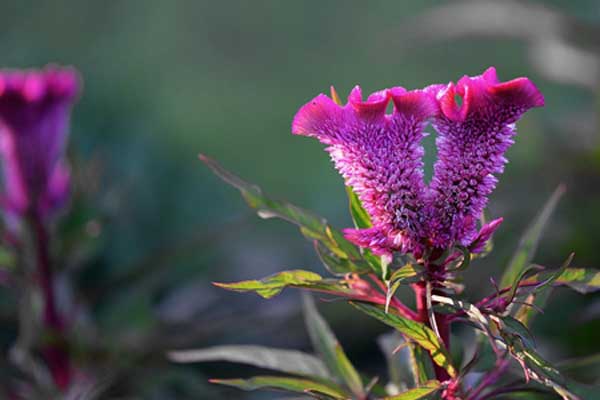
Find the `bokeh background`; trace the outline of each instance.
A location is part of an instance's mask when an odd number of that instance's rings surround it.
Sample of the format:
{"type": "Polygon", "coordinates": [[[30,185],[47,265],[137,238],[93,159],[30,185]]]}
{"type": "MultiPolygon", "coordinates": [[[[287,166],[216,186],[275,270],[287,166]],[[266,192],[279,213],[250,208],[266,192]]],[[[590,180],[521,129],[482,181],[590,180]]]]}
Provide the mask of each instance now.
{"type": "MultiPolygon", "coordinates": [[[[73,319],[80,342],[97,350],[83,360],[105,373],[110,386],[102,398],[153,399],[268,399],[268,394],[247,394],[208,385],[207,378],[247,376],[257,370],[218,363],[182,366],[167,362],[164,350],[226,344],[261,344],[302,349],[310,346],[301,322],[299,294],[291,290],[271,301],[215,289],[209,282],[258,278],[286,268],[323,270],[310,245],[293,226],[276,220],[261,221],[247,209],[237,193],[210,174],[196,156],[202,151],[273,195],[314,210],[339,227],[350,226],[343,183],[318,142],[290,135],[291,118],[301,105],[333,84],[343,98],[356,83],[366,92],[399,85],[412,89],[480,73],[493,64],[503,80],[528,75],[546,96],[546,107],[528,112],[519,125],[517,143],[508,153],[510,162],[489,204],[489,216],[505,216],[493,255],[474,264],[465,276],[473,299],[493,290],[487,277],[500,275],[526,226],[556,186],[565,182],[567,189],[541,245],[535,262],[556,268],[574,250],[576,266],[600,267],[600,136],[598,131],[600,75],[600,4],[597,0],[499,1],[301,1],[69,0],[0,2],[0,50],[2,67],[39,67],[51,62],[76,66],[85,78],[85,92],[74,112],[69,153],[78,182],[70,214],[61,221],[62,240],[55,247],[61,270],[61,303],[73,319]]],[[[543,353],[552,360],[599,352],[600,297],[558,290],[533,326],[543,353]]],[[[344,303],[322,303],[321,307],[351,357],[365,372],[381,374],[384,360],[374,340],[386,328],[354,313],[344,303]]],[[[0,287],[0,345],[4,359],[16,335],[15,298],[0,287]]],[[[434,135],[426,139],[428,171],[435,157],[434,135]]],[[[589,380],[598,376],[597,369],[581,377],[589,380]]]]}

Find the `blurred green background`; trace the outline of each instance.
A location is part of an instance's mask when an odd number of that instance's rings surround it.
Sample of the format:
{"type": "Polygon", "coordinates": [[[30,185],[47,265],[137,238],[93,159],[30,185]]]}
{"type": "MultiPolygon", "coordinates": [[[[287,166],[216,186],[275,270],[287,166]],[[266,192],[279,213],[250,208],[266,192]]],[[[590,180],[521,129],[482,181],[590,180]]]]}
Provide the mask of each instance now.
{"type": "MultiPolygon", "coordinates": [[[[313,210],[341,228],[350,225],[343,184],[318,142],[290,135],[291,118],[300,106],[333,83],[342,97],[357,83],[367,92],[393,86],[415,88],[477,74],[493,64],[503,80],[528,75],[546,96],[546,108],[531,111],[519,122],[517,144],[507,153],[510,161],[489,204],[489,216],[506,218],[496,237],[495,253],[466,272],[471,299],[493,291],[488,276],[499,276],[523,230],[556,186],[565,182],[568,190],[543,240],[536,262],[555,268],[574,250],[576,266],[600,267],[598,251],[600,224],[600,136],[598,131],[600,74],[600,3],[595,0],[563,1],[301,1],[214,1],[154,0],[56,1],[4,0],[0,6],[0,50],[2,67],[39,67],[51,62],[76,66],[84,76],[85,90],[73,116],[70,154],[79,185],[70,215],[62,221],[66,239],[59,243],[65,304],[80,304],[73,316],[82,340],[115,353],[84,361],[115,373],[106,398],[189,399],[270,398],[267,394],[249,395],[208,385],[208,377],[248,376],[254,370],[217,363],[199,366],[170,365],[161,353],[167,349],[229,343],[253,343],[307,349],[308,342],[301,323],[298,293],[291,291],[272,301],[217,290],[209,282],[262,277],[285,268],[322,269],[310,246],[293,227],[277,220],[261,221],[247,210],[237,193],[212,176],[196,156],[202,151],[271,194],[313,210]]],[[[598,352],[600,298],[557,291],[546,313],[533,325],[544,354],[551,360],[598,352]]],[[[372,373],[382,372],[383,360],[373,339],[386,328],[361,316],[350,316],[349,307],[341,303],[320,305],[355,363],[372,373]]],[[[4,356],[15,336],[11,295],[3,292],[1,336],[4,356]]],[[[429,171],[435,156],[433,135],[425,139],[429,171]]]]}

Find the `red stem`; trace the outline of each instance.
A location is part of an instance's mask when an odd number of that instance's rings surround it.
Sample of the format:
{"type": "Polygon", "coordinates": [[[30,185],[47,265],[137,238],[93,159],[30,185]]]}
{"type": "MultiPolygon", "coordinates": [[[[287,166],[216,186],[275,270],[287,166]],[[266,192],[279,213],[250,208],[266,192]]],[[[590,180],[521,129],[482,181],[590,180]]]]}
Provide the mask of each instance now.
{"type": "Polygon", "coordinates": [[[53,377],[55,384],[62,390],[66,389],[69,385],[71,380],[71,369],[68,351],[65,345],[64,330],[64,323],[58,311],[56,304],[56,297],[54,292],[53,277],[49,249],[49,235],[43,221],[38,215],[34,215],[31,220],[36,247],[37,264],[39,277],[39,281],[44,300],[44,306],[43,321],[45,326],[51,335],[51,339],[46,343],[42,349],[43,356],[53,377]]]}
{"type": "MultiPolygon", "coordinates": [[[[418,316],[416,320],[431,327],[429,320],[429,312],[427,306],[427,291],[425,282],[419,282],[412,285],[415,295],[417,311],[418,316]]],[[[441,340],[448,351],[450,347],[449,332],[449,321],[445,316],[434,313],[434,317],[437,325],[441,340]]],[[[447,381],[451,378],[447,371],[442,367],[437,365],[432,358],[432,362],[437,380],[441,382],[447,381]]]]}

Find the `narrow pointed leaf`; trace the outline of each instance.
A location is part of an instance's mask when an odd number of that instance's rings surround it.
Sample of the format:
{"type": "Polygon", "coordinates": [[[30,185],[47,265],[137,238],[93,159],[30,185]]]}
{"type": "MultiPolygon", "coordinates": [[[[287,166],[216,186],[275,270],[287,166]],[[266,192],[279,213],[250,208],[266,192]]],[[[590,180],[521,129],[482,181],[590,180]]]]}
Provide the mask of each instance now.
{"type": "Polygon", "coordinates": [[[313,283],[317,283],[323,280],[321,276],[310,271],[300,270],[292,270],[278,273],[265,278],[261,280],[250,280],[233,283],[213,283],[217,286],[230,290],[241,292],[254,292],[266,299],[270,298],[280,293],[285,287],[297,285],[305,285],[313,283]]]}
{"type": "Polygon", "coordinates": [[[346,191],[349,201],[349,205],[350,211],[355,227],[361,229],[365,229],[371,227],[372,225],[369,215],[363,207],[358,197],[351,187],[347,186],[346,191]]]}
{"type": "Polygon", "coordinates": [[[540,212],[526,231],[519,243],[518,247],[511,260],[501,280],[501,286],[503,287],[511,285],[523,270],[529,266],[536,252],[539,241],[546,226],[560,199],[565,191],[565,187],[561,184],[553,193],[540,212]]]}
{"type": "Polygon", "coordinates": [[[554,285],[562,285],[567,286],[583,294],[594,292],[600,290],[600,269],[571,268],[568,268],[560,274],[554,281],[554,285]]]}
{"type": "Polygon", "coordinates": [[[450,357],[446,349],[440,342],[434,331],[425,325],[419,322],[413,321],[396,314],[391,310],[387,314],[383,308],[366,304],[351,302],[352,305],[361,311],[396,329],[410,339],[428,351],[436,364],[444,368],[450,376],[456,377],[456,370],[452,364],[450,357]]]}
{"type": "Polygon", "coordinates": [[[436,380],[432,380],[427,382],[423,385],[409,390],[397,395],[385,398],[385,400],[416,400],[423,399],[439,390],[441,386],[440,382],[436,380]]]}
{"type": "Polygon", "coordinates": [[[211,383],[219,384],[229,386],[248,391],[252,391],[260,389],[270,389],[281,390],[290,392],[308,394],[313,392],[317,394],[325,395],[337,400],[347,400],[351,397],[340,387],[332,383],[326,383],[305,379],[289,377],[267,376],[258,376],[248,379],[210,379],[211,383]]]}
{"type": "Polygon", "coordinates": [[[533,336],[529,330],[522,322],[517,319],[510,316],[501,317],[502,323],[503,321],[505,331],[510,334],[518,336],[521,340],[525,347],[530,348],[535,348],[535,340],[533,336]]]}
{"type": "Polygon", "coordinates": [[[410,350],[409,357],[411,371],[415,385],[420,385],[428,381],[429,378],[434,376],[433,366],[428,355],[428,354],[424,348],[414,343],[410,343],[409,348],[410,350]]]}
{"type": "Polygon", "coordinates": [[[168,353],[168,358],[172,361],[180,363],[194,363],[199,362],[222,361],[232,362],[251,365],[256,367],[278,371],[298,375],[319,377],[327,379],[332,377],[324,364],[318,357],[298,351],[269,348],[261,346],[245,345],[238,345],[236,346],[218,346],[200,349],[172,351],[168,353]]]}
{"type": "Polygon", "coordinates": [[[345,383],[353,393],[360,397],[365,395],[365,391],[360,376],[344,352],[340,344],[325,320],[319,313],[311,296],[305,294],[303,298],[305,321],[310,338],[313,345],[318,354],[320,354],[331,373],[345,383]]]}
{"type": "MultiPolygon", "coordinates": [[[[552,291],[552,285],[568,268],[574,256],[573,252],[562,265],[559,269],[550,272],[550,276],[543,281],[529,294],[525,300],[525,304],[520,305],[513,313],[518,321],[524,324],[525,327],[531,323],[536,311],[542,309],[545,305],[552,291]]],[[[532,278],[535,281],[539,280],[538,276],[532,278]]]]}
{"type": "Polygon", "coordinates": [[[348,260],[348,272],[364,272],[370,269],[368,264],[362,257],[358,248],[343,237],[342,233],[331,227],[324,218],[318,216],[311,212],[284,201],[273,200],[266,196],[258,186],[247,182],[224,168],[214,160],[204,155],[200,155],[200,159],[220,178],[227,183],[238,189],[248,205],[255,210],[261,218],[280,218],[298,226],[303,235],[310,239],[319,241],[333,254],[340,258],[348,260]]]}
{"type": "Polygon", "coordinates": [[[539,382],[551,388],[565,399],[572,400],[585,400],[576,393],[583,389],[585,385],[580,385],[577,383],[564,378],[556,368],[551,365],[532,349],[524,349],[519,352],[519,356],[523,359],[527,367],[537,375],[533,377],[539,382]]]}
{"type": "Polygon", "coordinates": [[[394,282],[399,280],[404,281],[408,283],[413,283],[418,279],[410,279],[413,278],[419,278],[424,270],[421,266],[416,264],[408,263],[400,268],[394,271],[390,277],[390,281],[394,282]]]}
{"type": "Polygon", "coordinates": [[[349,271],[359,272],[361,271],[356,269],[356,264],[351,261],[347,258],[340,257],[331,251],[322,242],[315,240],[314,244],[316,253],[324,266],[331,274],[338,276],[342,276],[347,275],[349,271]]]}

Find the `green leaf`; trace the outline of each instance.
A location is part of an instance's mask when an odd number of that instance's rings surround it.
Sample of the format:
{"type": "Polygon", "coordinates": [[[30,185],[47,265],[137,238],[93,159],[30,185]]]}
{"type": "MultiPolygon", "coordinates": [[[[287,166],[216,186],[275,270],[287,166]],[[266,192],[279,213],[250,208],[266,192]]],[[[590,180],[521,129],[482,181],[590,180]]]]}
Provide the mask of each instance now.
{"type": "Polygon", "coordinates": [[[388,287],[386,295],[385,311],[388,312],[391,300],[395,293],[402,284],[409,283],[413,283],[419,281],[423,270],[419,265],[415,264],[408,263],[393,272],[388,282],[387,281],[388,287]]]}
{"type": "Polygon", "coordinates": [[[312,392],[319,394],[325,395],[337,400],[345,400],[350,399],[349,395],[345,393],[343,389],[332,383],[318,382],[311,380],[289,377],[267,376],[259,376],[248,379],[210,379],[211,383],[219,384],[229,386],[248,391],[263,389],[277,389],[297,393],[309,394],[312,392]]]}
{"type": "Polygon", "coordinates": [[[451,377],[456,377],[456,370],[452,364],[450,357],[446,349],[440,342],[435,333],[427,326],[419,322],[413,321],[396,314],[391,310],[387,314],[382,307],[359,303],[351,302],[352,305],[361,311],[396,329],[408,338],[427,350],[430,354],[434,362],[445,369],[451,377]]]}
{"type": "Polygon", "coordinates": [[[357,264],[351,261],[347,258],[340,257],[331,251],[321,242],[315,240],[315,250],[322,263],[331,274],[338,276],[343,276],[351,272],[362,272],[362,270],[357,268],[357,264]]]}
{"type": "Polygon", "coordinates": [[[515,280],[512,284],[511,290],[508,295],[508,299],[512,300],[514,299],[521,284],[523,282],[530,276],[534,276],[535,272],[544,268],[536,265],[533,265],[520,272],[519,276],[515,280]]]}
{"type": "Polygon", "coordinates": [[[440,382],[436,380],[432,380],[427,382],[423,385],[409,390],[397,395],[385,398],[385,400],[416,400],[423,399],[439,390],[441,386],[440,382]]]}
{"type": "Polygon", "coordinates": [[[352,291],[341,281],[333,279],[324,279],[319,275],[311,271],[299,270],[292,270],[290,271],[284,271],[259,280],[250,280],[231,283],[221,283],[213,282],[213,285],[226,289],[238,292],[254,292],[264,298],[268,299],[278,295],[281,291],[287,287],[299,288],[347,297],[351,297],[352,291]]]}
{"type": "Polygon", "coordinates": [[[533,336],[529,330],[522,322],[517,319],[510,316],[505,316],[500,318],[504,324],[503,329],[506,331],[504,332],[519,337],[524,345],[528,348],[535,348],[535,340],[533,336]]]}
{"type": "Polygon", "coordinates": [[[556,285],[565,285],[581,293],[586,294],[600,290],[600,270],[596,269],[574,268],[567,268],[552,282],[556,285]]]}
{"type": "Polygon", "coordinates": [[[292,374],[307,376],[312,376],[326,379],[331,377],[324,363],[318,358],[312,355],[297,351],[270,348],[261,346],[245,345],[238,345],[236,346],[218,346],[200,349],[172,351],[168,353],[168,358],[172,361],[180,363],[194,363],[199,362],[222,361],[232,362],[250,365],[261,368],[274,370],[292,374]]]}
{"type": "Polygon", "coordinates": [[[417,264],[408,263],[393,272],[390,278],[391,282],[399,281],[403,281],[407,280],[408,282],[413,283],[419,279],[410,279],[413,278],[419,278],[424,270],[425,269],[417,264]]]}
{"type": "Polygon", "coordinates": [[[565,190],[564,185],[560,185],[553,193],[546,203],[543,208],[526,231],[519,243],[518,247],[511,260],[501,280],[501,287],[505,287],[511,285],[524,269],[529,266],[535,254],[541,236],[549,220],[565,190]]]}
{"type": "Polygon", "coordinates": [[[415,385],[424,384],[429,378],[434,376],[433,366],[431,362],[425,349],[418,345],[414,343],[410,343],[409,346],[410,354],[409,352],[410,358],[409,357],[411,371],[415,385]]]}
{"type": "MultiPolygon", "coordinates": [[[[513,313],[517,320],[521,322],[526,326],[530,324],[535,314],[535,311],[543,308],[549,298],[553,288],[552,285],[566,270],[569,266],[575,254],[571,253],[570,255],[560,268],[554,271],[551,271],[550,276],[546,278],[543,282],[540,282],[526,298],[525,303],[514,309],[513,313]]],[[[539,276],[536,276],[531,279],[535,282],[535,281],[539,280],[539,276]]],[[[513,295],[517,288],[513,287],[513,295]]]]}
{"type": "Polygon", "coordinates": [[[311,295],[304,295],[303,300],[305,321],[310,338],[313,345],[318,354],[320,354],[331,373],[335,376],[340,378],[350,389],[353,393],[359,397],[364,397],[365,393],[362,381],[359,374],[349,360],[337,339],[324,319],[318,312],[311,295]]]}
{"type": "Polygon", "coordinates": [[[346,191],[349,201],[349,205],[350,211],[355,227],[361,229],[365,229],[371,227],[372,225],[369,215],[363,207],[360,200],[356,194],[351,187],[347,186],[346,191]]]}
{"type": "Polygon", "coordinates": [[[297,225],[304,236],[312,240],[317,240],[334,255],[341,259],[347,259],[348,272],[365,272],[370,269],[369,264],[363,260],[359,249],[346,239],[341,233],[330,226],[324,218],[318,216],[311,212],[284,201],[273,200],[263,194],[262,190],[257,186],[247,182],[225,169],[214,160],[204,155],[198,157],[219,177],[227,183],[238,189],[249,206],[257,211],[258,215],[262,218],[280,218],[297,225]]]}
{"type": "Polygon", "coordinates": [[[546,362],[541,356],[531,349],[526,349],[521,352],[524,356],[525,365],[538,376],[534,376],[534,379],[547,386],[553,389],[564,398],[571,399],[577,399],[577,397],[572,395],[565,386],[565,379],[560,375],[559,371],[546,362]]]}
{"type": "MultiPolygon", "coordinates": [[[[362,205],[361,201],[351,187],[347,186],[346,191],[348,197],[350,213],[352,217],[355,227],[359,229],[371,228],[372,224],[370,217],[362,205]]],[[[380,278],[385,279],[385,271],[380,258],[376,256],[368,249],[360,249],[361,254],[371,268],[380,278]]]]}

